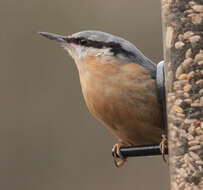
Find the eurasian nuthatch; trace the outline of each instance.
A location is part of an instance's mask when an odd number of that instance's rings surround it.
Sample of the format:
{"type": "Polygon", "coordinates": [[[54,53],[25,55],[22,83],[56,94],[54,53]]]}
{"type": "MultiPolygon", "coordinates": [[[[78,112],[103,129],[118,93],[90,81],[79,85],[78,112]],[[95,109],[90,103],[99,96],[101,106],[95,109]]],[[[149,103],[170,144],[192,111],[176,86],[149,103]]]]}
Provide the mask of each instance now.
{"type": "MultiPolygon", "coordinates": [[[[98,31],[83,31],[69,36],[65,36],[44,32],[40,32],[41,35],[53,40],[58,41],[69,53],[75,61],[79,72],[82,90],[85,101],[91,113],[109,129],[122,143],[114,145],[116,153],[119,154],[119,148],[122,146],[132,146],[139,145],[156,144],[161,142],[161,137],[163,133],[162,116],[157,96],[156,81],[156,65],[146,57],[131,43],[122,38],[106,33],[98,31]]],[[[115,161],[117,166],[122,166],[125,160],[121,154],[122,162],[115,161]]]]}

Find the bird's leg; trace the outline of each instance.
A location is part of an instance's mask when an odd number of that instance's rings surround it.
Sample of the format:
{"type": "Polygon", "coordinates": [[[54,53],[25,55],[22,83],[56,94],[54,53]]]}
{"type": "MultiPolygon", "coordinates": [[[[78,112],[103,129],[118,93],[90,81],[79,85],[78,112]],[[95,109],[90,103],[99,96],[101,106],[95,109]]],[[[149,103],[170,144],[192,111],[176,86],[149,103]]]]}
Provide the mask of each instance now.
{"type": "Polygon", "coordinates": [[[165,157],[165,145],[167,145],[167,139],[165,135],[163,133],[162,135],[162,139],[160,143],[160,150],[162,154],[163,159],[166,163],[167,161],[165,157]]]}
{"type": "Polygon", "coordinates": [[[121,168],[127,160],[121,153],[120,150],[121,147],[125,147],[127,146],[123,143],[118,143],[114,145],[113,148],[113,150],[114,154],[113,152],[115,166],[118,168],[121,168]]]}

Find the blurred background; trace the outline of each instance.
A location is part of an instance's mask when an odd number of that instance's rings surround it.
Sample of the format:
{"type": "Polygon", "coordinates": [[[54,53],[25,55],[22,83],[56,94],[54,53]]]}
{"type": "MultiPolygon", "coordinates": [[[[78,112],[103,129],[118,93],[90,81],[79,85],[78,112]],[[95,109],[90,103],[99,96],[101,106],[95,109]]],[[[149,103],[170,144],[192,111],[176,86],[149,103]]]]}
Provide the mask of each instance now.
{"type": "Polygon", "coordinates": [[[47,31],[62,34],[71,34],[82,30],[93,29],[105,31],[123,37],[132,42],[147,56],[156,62],[162,60],[162,43],[160,9],[160,0],[151,1],[145,0],[140,1],[118,0],[101,1],[97,0],[60,0],[56,1],[44,0],[0,0],[0,7],[0,85],[1,89],[0,94],[0,189],[9,190],[65,190],[69,189],[76,190],[80,189],[87,190],[99,189],[97,190],[109,189],[113,190],[130,189],[144,190],[148,189],[155,190],[169,189],[168,166],[163,161],[161,157],[133,158],[121,169],[115,168],[111,154],[112,145],[118,141],[106,130],[103,125],[96,121],[89,113],[82,97],[77,70],[72,59],[68,55],[57,43],[48,40],[38,35],[37,31],[47,31]]]}

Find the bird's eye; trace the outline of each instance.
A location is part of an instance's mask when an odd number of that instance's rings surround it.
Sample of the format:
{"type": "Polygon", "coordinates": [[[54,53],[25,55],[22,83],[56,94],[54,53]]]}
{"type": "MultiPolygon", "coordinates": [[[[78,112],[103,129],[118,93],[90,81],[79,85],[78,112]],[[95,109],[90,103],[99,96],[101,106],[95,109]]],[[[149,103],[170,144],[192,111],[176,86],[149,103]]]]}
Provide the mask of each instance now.
{"type": "Polygon", "coordinates": [[[85,46],[86,44],[87,46],[88,42],[86,39],[81,39],[80,42],[80,44],[85,46]]]}

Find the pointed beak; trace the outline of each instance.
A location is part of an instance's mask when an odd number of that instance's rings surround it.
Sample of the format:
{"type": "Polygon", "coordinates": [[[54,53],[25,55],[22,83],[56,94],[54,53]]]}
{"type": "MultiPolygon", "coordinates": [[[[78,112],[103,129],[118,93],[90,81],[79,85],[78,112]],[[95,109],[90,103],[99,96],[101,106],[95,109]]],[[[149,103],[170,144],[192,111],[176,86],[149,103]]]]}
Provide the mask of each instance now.
{"type": "Polygon", "coordinates": [[[39,34],[51,40],[55,40],[59,42],[66,43],[68,42],[65,40],[65,36],[60,35],[47,32],[39,32],[39,34]]]}

